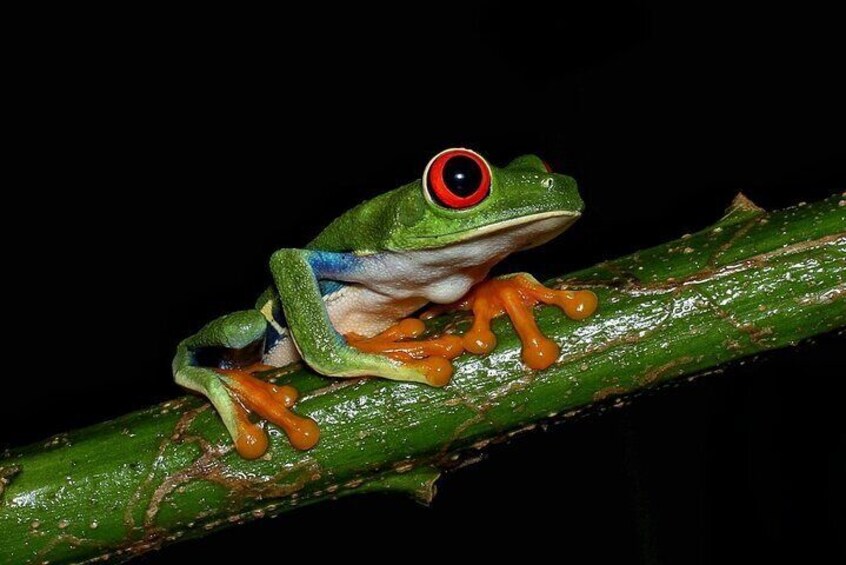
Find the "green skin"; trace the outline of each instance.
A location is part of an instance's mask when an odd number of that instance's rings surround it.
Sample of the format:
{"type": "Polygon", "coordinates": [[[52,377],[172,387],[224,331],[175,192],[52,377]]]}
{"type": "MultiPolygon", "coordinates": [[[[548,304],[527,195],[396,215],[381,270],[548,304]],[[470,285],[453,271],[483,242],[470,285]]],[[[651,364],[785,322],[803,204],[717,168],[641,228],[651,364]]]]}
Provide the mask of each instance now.
{"type": "Polygon", "coordinates": [[[303,249],[287,248],[275,252],[269,260],[274,286],[266,291],[253,309],[222,316],[179,344],[173,364],[175,382],[208,397],[220,414],[234,440],[238,434],[235,407],[226,376],[200,364],[198,353],[207,348],[263,351],[262,362],[279,367],[300,358],[319,373],[335,377],[374,376],[403,381],[427,382],[425,374],[389,357],[363,352],[348,345],[342,334],[353,332],[366,336],[377,333],[430,302],[449,303],[457,300],[486,276],[491,267],[512,252],[538,245],[558,235],[580,215],[583,205],[573,178],[549,172],[539,157],[528,155],[517,158],[503,168],[489,167],[491,181],[489,195],[475,206],[453,210],[433,200],[424,177],[359,205],[340,216],[303,249]]]}

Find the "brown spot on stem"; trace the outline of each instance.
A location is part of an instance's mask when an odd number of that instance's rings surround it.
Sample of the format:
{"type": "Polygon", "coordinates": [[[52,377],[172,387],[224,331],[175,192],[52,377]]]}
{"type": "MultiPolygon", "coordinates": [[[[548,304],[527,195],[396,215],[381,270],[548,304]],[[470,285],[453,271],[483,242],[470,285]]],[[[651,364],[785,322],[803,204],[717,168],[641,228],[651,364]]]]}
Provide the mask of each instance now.
{"type": "Polygon", "coordinates": [[[187,467],[166,477],[154,491],[145,514],[144,527],[149,531],[154,529],[155,519],[163,503],[171,493],[179,487],[196,480],[201,480],[220,485],[227,489],[230,497],[238,499],[258,499],[279,498],[288,496],[300,490],[308,483],[320,479],[321,473],[320,466],[312,459],[305,459],[292,467],[285,468],[272,476],[247,477],[233,471],[221,461],[222,456],[232,451],[232,445],[214,446],[201,437],[185,437],[182,442],[195,442],[202,448],[202,455],[187,467]]]}
{"type": "Polygon", "coordinates": [[[594,401],[601,401],[606,399],[610,397],[617,396],[625,393],[628,391],[625,387],[617,385],[613,385],[602,389],[594,393],[593,398],[594,401]]]}
{"type": "Polygon", "coordinates": [[[717,265],[719,258],[735,246],[737,242],[747,235],[751,229],[760,224],[761,217],[754,216],[744,224],[724,243],[715,251],[708,261],[708,265],[712,268],[717,265]]]}
{"type": "Polygon", "coordinates": [[[635,379],[640,386],[648,386],[660,380],[669,372],[676,368],[687,364],[693,361],[693,358],[689,356],[683,356],[659,366],[650,368],[644,373],[635,379]]]}
{"type": "Polygon", "coordinates": [[[4,505],[3,498],[6,489],[16,475],[17,476],[21,471],[21,467],[18,465],[6,465],[4,466],[0,466],[0,507],[4,505]]]}
{"type": "Polygon", "coordinates": [[[356,386],[367,380],[367,379],[363,377],[361,378],[335,379],[325,386],[303,394],[301,398],[301,402],[305,400],[316,398],[328,394],[332,394],[346,388],[356,386]]]}
{"type": "Polygon", "coordinates": [[[45,558],[49,556],[50,552],[62,545],[67,545],[73,547],[99,547],[104,546],[107,542],[92,539],[82,538],[71,534],[62,533],[52,539],[44,546],[40,549],[33,560],[33,562],[45,562],[45,558]]]}
{"type": "Polygon", "coordinates": [[[177,422],[172,433],[164,437],[161,442],[151,465],[150,470],[147,476],[140,484],[129,500],[124,513],[124,522],[128,530],[131,530],[135,528],[134,512],[144,493],[147,490],[154,480],[159,463],[164,460],[164,452],[174,443],[180,441],[182,437],[187,431],[193,423],[197,416],[209,408],[210,404],[206,403],[199,407],[189,410],[183,414],[177,422]]]}
{"type": "Polygon", "coordinates": [[[747,335],[752,343],[760,346],[765,338],[773,334],[772,328],[768,327],[759,327],[750,322],[741,322],[736,319],[734,315],[720,307],[708,296],[698,291],[698,294],[706,305],[720,318],[727,322],[740,333],[747,335]]]}

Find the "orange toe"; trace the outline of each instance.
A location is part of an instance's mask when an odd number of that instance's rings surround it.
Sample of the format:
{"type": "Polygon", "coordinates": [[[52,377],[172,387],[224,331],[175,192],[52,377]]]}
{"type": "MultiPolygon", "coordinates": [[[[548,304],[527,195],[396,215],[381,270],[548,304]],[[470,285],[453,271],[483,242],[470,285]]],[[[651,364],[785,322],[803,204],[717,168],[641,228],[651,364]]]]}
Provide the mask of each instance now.
{"type": "Polygon", "coordinates": [[[582,320],[590,316],[597,310],[598,304],[598,298],[594,292],[584,291],[556,291],[562,293],[563,297],[561,304],[555,303],[560,306],[571,319],[578,320],[582,320]]]}
{"type": "Polygon", "coordinates": [[[526,365],[533,369],[538,370],[546,369],[554,363],[558,356],[560,349],[554,342],[544,336],[540,335],[523,342],[522,354],[522,358],[526,365]]]}
{"type": "Polygon", "coordinates": [[[484,281],[476,286],[463,298],[454,304],[434,307],[424,313],[421,317],[428,318],[449,310],[472,310],[474,317],[473,325],[463,336],[463,349],[475,354],[488,354],[496,347],[496,338],[491,329],[491,320],[503,314],[508,315],[522,343],[522,359],[532,369],[544,369],[554,363],[559,354],[559,347],[541,333],[534,319],[534,307],[540,303],[554,305],[562,309],[568,317],[577,320],[585,319],[596,311],[598,303],[597,297],[593,292],[550,289],[525,276],[517,275],[511,277],[484,281]]]}
{"type": "Polygon", "coordinates": [[[263,430],[257,425],[250,423],[246,414],[247,410],[276,425],[285,432],[292,446],[301,450],[311,449],[318,442],[320,434],[317,424],[309,418],[298,416],[289,410],[295,403],[298,397],[297,391],[291,386],[278,386],[258,379],[248,372],[241,370],[218,370],[225,378],[225,383],[245,408],[239,436],[235,443],[239,453],[246,458],[254,458],[263,454],[267,448],[267,439],[263,430]]]}
{"type": "Polygon", "coordinates": [[[426,379],[428,384],[434,387],[442,387],[449,383],[453,374],[454,369],[451,363],[448,359],[441,357],[430,357],[423,359],[414,359],[406,362],[407,365],[417,369],[423,373],[426,379]]]}
{"type": "Polygon", "coordinates": [[[273,396],[287,408],[293,407],[298,399],[299,395],[298,391],[291,386],[287,385],[281,386],[273,386],[269,391],[273,396]]]}
{"type": "Polygon", "coordinates": [[[268,438],[266,432],[259,426],[246,421],[239,424],[239,434],[235,442],[235,446],[237,451],[243,458],[251,460],[261,457],[268,450],[268,438]]]}
{"type": "Polygon", "coordinates": [[[466,350],[474,354],[481,355],[488,354],[495,348],[497,341],[495,334],[491,331],[489,327],[479,328],[474,327],[464,334],[463,341],[463,345],[466,350]]]}

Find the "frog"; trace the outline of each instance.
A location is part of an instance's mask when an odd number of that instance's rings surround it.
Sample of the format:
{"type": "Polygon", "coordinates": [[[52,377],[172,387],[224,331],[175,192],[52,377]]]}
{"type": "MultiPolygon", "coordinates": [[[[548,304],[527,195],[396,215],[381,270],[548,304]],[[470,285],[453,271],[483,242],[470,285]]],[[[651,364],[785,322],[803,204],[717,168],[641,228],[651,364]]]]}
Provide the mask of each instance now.
{"type": "Polygon", "coordinates": [[[453,361],[460,355],[487,355],[497,346],[491,323],[496,316],[508,315],[521,341],[521,357],[528,371],[544,370],[557,361],[560,347],[540,331],[534,317],[535,305],[555,305],[574,321],[584,320],[597,309],[597,296],[589,290],[546,287],[526,272],[488,278],[491,269],[512,253],[541,245],[558,236],[582,215],[584,205],[573,177],[556,173],[538,155],[522,155],[497,168],[475,150],[459,147],[443,150],[429,160],[419,178],[347,210],[302,248],[282,248],[270,255],[269,268],[272,282],[251,309],[222,315],[179,343],[171,366],[176,384],[207,398],[216,409],[239,455],[249,460],[263,456],[268,448],[268,425],[273,424],[285,433],[292,448],[308,451],[320,441],[318,422],[295,411],[298,390],[262,377],[262,372],[300,361],[318,373],[333,378],[379,378],[434,387],[448,386],[453,373],[453,361]],[[462,336],[448,331],[426,338],[426,321],[437,314],[454,310],[472,311],[473,322],[462,336]]]}

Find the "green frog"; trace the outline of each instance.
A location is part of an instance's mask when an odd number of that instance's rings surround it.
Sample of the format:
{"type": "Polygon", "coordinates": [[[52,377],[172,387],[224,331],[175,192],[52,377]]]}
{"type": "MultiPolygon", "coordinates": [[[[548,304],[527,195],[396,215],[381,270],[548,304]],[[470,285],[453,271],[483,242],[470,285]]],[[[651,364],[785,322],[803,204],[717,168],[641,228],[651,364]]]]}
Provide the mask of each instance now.
{"type": "Polygon", "coordinates": [[[533,307],[539,303],[558,305],[568,317],[580,320],[595,312],[597,297],[589,291],[549,289],[524,272],[486,280],[490,270],[511,253],[543,244],[561,234],[579,217],[584,207],[573,178],[555,173],[536,155],[521,156],[499,169],[476,152],[463,147],[444,150],[430,160],[419,179],[353,207],[335,220],[304,248],[282,248],[271,255],[269,267],[273,282],[252,309],[223,315],[180,343],[172,365],[175,382],[208,398],[217,410],[242,457],[259,458],[269,445],[263,423],[270,421],[285,432],[294,448],[308,450],[319,441],[318,423],[293,412],[298,392],[290,386],[278,386],[255,377],[253,373],[301,360],[320,374],[341,378],[370,376],[440,387],[448,384],[452,374],[452,359],[463,353],[485,355],[497,344],[489,324],[495,316],[508,315],[522,341],[522,360],[533,370],[544,369],[556,361],[559,347],[540,332],[534,320],[533,307]],[[450,308],[472,310],[474,323],[463,336],[448,334],[422,340],[426,317],[450,308]],[[421,317],[408,318],[431,302],[435,306],[421,317]]]}

